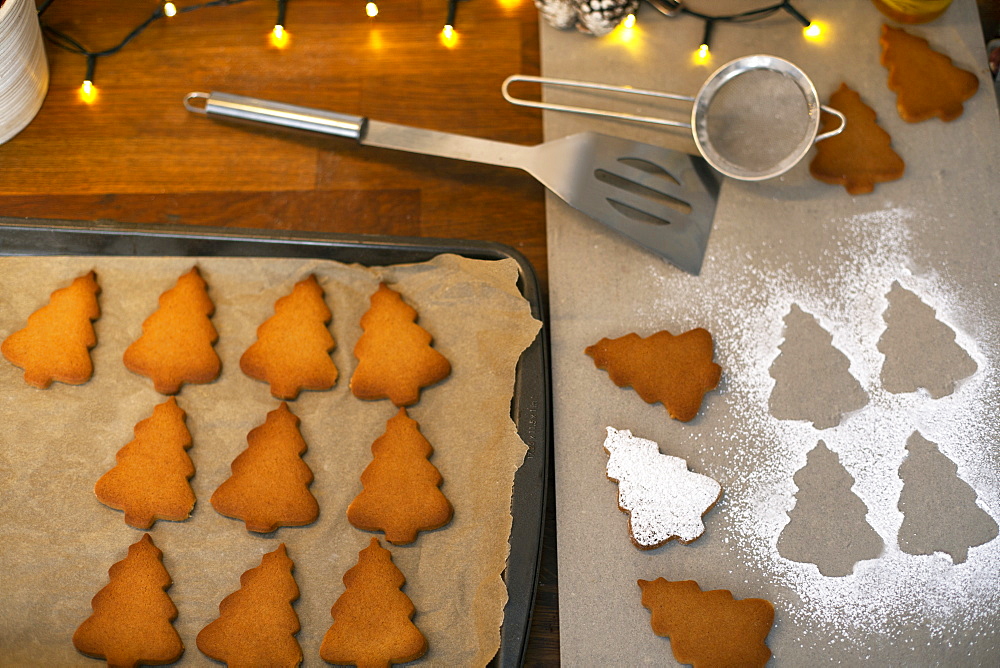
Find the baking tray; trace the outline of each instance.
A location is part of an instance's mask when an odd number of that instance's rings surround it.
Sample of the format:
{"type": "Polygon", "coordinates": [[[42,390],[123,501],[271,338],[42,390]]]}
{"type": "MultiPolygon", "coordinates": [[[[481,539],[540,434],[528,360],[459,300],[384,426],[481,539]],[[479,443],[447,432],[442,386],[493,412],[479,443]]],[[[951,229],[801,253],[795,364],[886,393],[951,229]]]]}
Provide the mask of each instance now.
{"type": "MultiPolygon", "coordinates": [[[[136,225],[105,221],[87,222],[0,217],[0,256],[193,256],[322,259],[373,266],[423,262],[445,252],[482,260],[514,259],[519,267],[519,287],[536,319],[545,323],[540,288],[528,259],[510,247],[493,242],[366,235],[332,234],[190,226],[136,225]]],[[[508,592],[499,650],[490,665],[506,668],[523,664],[539,569],[547,485],[546,473],[551,446],[550,393],[550,373],[547,330],[544,324],[534,342],[523,352],[516,370],[511,414],[527,450],[523,464],[514,475],[510,551],[504,577],[508,592]]]]}

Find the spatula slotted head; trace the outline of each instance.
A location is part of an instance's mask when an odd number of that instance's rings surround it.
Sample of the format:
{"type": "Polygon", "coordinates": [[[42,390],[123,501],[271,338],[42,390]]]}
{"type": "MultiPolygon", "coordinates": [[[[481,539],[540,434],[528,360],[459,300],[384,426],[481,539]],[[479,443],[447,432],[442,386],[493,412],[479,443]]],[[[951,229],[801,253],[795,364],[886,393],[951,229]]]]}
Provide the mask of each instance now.
{"type": "Polygon", "coordinates": [[[588,132],[573,135],[538,146],[538,158],[530,171],[554,193],[575,208],[663,257],[681,269],[693,274],[700,271],[712,225],[721,179],[702,158],[638,142],[588,132]]]}

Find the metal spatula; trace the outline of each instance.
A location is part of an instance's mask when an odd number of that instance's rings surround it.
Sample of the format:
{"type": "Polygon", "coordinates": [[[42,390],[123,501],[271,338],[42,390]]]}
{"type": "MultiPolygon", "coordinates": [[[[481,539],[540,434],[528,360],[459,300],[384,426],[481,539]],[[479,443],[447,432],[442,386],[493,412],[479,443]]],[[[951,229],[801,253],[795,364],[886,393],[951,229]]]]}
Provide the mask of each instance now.
{"type": "Polygon", "coordinates": [[[365,145],[522,169],[574,208],[630,238],[688,272],[699,274],[714,216],[721,178],[700,157],[605,135],[587,132],[533,146],[524,146],[370,120],[365,118],[218,92],[206,93],[194,92],[185,97],[185,107],[196,113],[267,123],[352,138],[365,145]],[[194,100],[204,100],[204,106],[196,105],[194,100]]]}

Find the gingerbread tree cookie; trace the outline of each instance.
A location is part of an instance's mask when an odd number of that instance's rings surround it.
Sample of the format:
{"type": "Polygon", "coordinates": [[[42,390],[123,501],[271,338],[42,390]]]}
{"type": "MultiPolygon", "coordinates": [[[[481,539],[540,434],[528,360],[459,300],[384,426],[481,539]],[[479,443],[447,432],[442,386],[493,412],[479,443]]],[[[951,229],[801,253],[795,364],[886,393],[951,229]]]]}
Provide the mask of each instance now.
{"type": "Polygon", "coordinates": [[[294,565],[282,543],[278,548],[262,557],[260,566],[244,572],[240,578],[240,589],[225,597],[219,605],[219,617],[200,631],[196,640],[198,648],[209,657],[232,666],[263,666],[296,668],[302,661],[303,655],[295,636],[300,631],[300,623],[292,604],[299,598],[299,590],[292,574],[294,565]]]}
{"type": "Polygon", "coordinates": [[[765,666],[772,654],[765,643],[774,620],[774,609],[771,603],[763,599],[753,598],[736,600],[728,590],[703,591],[695,581],[668,581],[661,577],[653,581],[637,580],[642,593],[642,605],[651,611],[651,627],[658,636],[668,637],[674,657],[678,662],[700,668],[731,666],[765,666]]]}
{"type": "MultiPolygon", "coordinates": [[[[829,105],[846,116],[846,125],[841,133],[817,143],[815,156],[810,165],[810,172],[814,178],[827,183],[843,185],[849,194],[854,195],[872,192],[876,183],[899,179],[903,175],[905,163],[891,147],[891,136],[877,124],[875,111],[862,101],[858,93],[843,83],[830,98],[829,105]]],[[[835,121],[832,115],[823,114],[820,132],[824,133],[833,129],[839,121],[835,121]]]]}
{"type": "Polygon", "coordinates": [[[405,583],[405,577],[393,563],[391,553],[382,547],[376,538],[372,538],[369,546],[360,551],[357,564],[346,572],[343,579],[346,589],[334,604],[331,611],[334,621],[324,637],[320,649],[320,657],[329,663],[355,665],[361,668],[387,667],[392,664],[414,661],[424,655],[428,648],[426,639],[412,621],[415,610],[413,603],[401,589],[405,583]]]}
{"type": "Polygon", "coordinates": [[[370,307],[361,320],[361,326],[364,331],[353,350],[358,363],[350,383],[351,390],[357,398],[370,400],[388,398],[397,406],[408,406],[418,402],[422,388],[441,381],[450,374],[451,366],[448,360],[431,346],[432,336],[416,322],[418,312],[404,302],[400,294],[382,283],[370,299],[370,307]]]}
{"type": "Polygon", "coordinates": [[[148,529],[159,519],[179,521],[188,518],[196,500],[188,480],[195,474],[195,468],[186,451],[192,446],[191,435],[185,424],[186,414],[173,397],[155,407],[151,417],[141,421],[135,427],[133,440],[121,448],[116,456],[116,465],[101,477],[95,485],[95,494],[102,503],[112,508],[124,511],[126,524],[141,529],[148,529]]]}
{"type": "Polygon", "coordinates": [[[610,456],[607,467],[608,478],[619,483],[619,509],[629,514],[629,529],[633,544],[640,549],[654,549],[675,538],[689,544],[705,531],[702,516],[710,510],[721,496],[721,486],[712,478],[689,471],[685,459],[662,454],[655,442],[633,436],[629,430],[618,430],[608,426],[604,447],[610,456]]]}
{"type": "Polygon", "coordinates": [[[214,381],[221,371],[221,362],[213,347],[219,336],[210,318],[216,309],[207,292],[207,285],[196,266],[179,278],[175,286],[160,295],[157,309],[142,323],[142,335],[125,350],[123,362],[129,370],[152,379],[156,391],[166,395],[177,394],[184,383],[204,384],[214,381]]]}
{"type": "Polygon", "coordinates": [[[248,446],[232,463],[230,477],[220,485],[211,498],[211,504],[222,515],[243,520],[248,531],[263,533],[275,531],[279,526],[301,526],[311,523],[317,518],[319,510],[317,501],[309,490],[313,477],[312,471],[302,458],[308,448],[298,428],[300,422],[283,401],[279,408],[268,413],[265,423],[252,430],[247,436],[248,446]]]}
{"type": "Polygon", "coordinates": [[[327,326],[333,316],[325,302],[323,290],[313,274],[295,285],[291,293],[276,300],[274,314],[257,328],[257,341],[248,348],[241,357],[240,366],[246,375],[269,384],[272,397],[290,401],[297,398],[301,390],[328,390],[334,386],[339,373],[329,354],[336,346],[327,326]]]}
{"type": "Polygon", "coordinates": [[[126,558],[114,564],[109,571],[110,582],[95,595],[91,602],[93,614],[78,627],[73,636],[73,645],[82,653],[92,657],[105,659],[109,666],[132,667],[142,664],[153,665],[169,664],[177,660],[183,652],[184,646],[172,623],[177,616],[177,610],[166,591],[173,582],[162,562],[162,553],[154,544],[149,534],[145,534],[139,541],[129,547],[126,558]]]}
{"type": "Polygon", "coordinates": [[[394,544],[407,544],[415,541],[418,532],[440,528],[451,520],[453,513],[452,505],[440,490],[442,475],[429,459],[434,449],[420,432],[418,423],[407,415],[405,408],[400,408],[399,412],[388,421],[385,433],[372,444],[373,459],[360,476],[363,488],[348,507],[347,516],[350,523],[357,528],[369,531],[384,531],[386,540],[394,544]]]}
{"type": "Polygon", "coordinates": [[[48,304],[29,315],[26,327],[9,335],[0,346],[2,353],[11,363],[25,371],[24,380],[29,384],[45,390],[53,380],[74,385],[85,383],[93,375],[93,366],[89,351],[97,342],[92,322],[101,315],[97,297],[100,291],[95,272],[91,271],[75,279],[70,286],[53,291],[48,304]]]}
{"type": "Polygon", "coordinates": [[[597,368],[606,370],[612,381],[620,387],[633,387],[643,400],[651,404],[659,402],[665,406],[671,417],[681,421],[689,421],[695,417],[700,409],[704,394],[716,387],[721,377],[721,368],[713,362],[713,341],[708,331],[698,328],[676,336],[667,331],[660,331],[646,338],[633,333],[614,339],[604,338],[584,351],[592,357],[597,368]]]}
{"type": "Polygon", "coordinates": [[[935,117],[947,122],[958,118],[964,111],[963,103],[977,92],[979,85],[978,77],[974,73],[955,66],[949,57],[933,49],[927,40],[909,33],[902,29],[883,24],[880,38],[881,52],[881,62],[888,70],[888,88],[897,94],[897,109],[902,119],[913,124],[935,117]]]}

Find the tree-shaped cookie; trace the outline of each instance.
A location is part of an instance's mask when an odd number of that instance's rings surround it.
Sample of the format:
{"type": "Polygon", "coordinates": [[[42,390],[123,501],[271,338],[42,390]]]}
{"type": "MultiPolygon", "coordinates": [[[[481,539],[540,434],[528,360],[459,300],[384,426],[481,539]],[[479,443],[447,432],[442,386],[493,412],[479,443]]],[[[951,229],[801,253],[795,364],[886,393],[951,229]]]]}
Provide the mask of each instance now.
{"type": "Polygon", "coordinates": [[[232,666],[261,666],[294,668],[302,662],[303,655],[295,636],[300,631],[300,623],[292,604],[299,598],[299,590],[292,574],[294,565],[283,543],[276,549],[264,555],[259,566],[244,572],[240,578],[240,589],[225,597],[219,605],[219,617],[200,631],[196,640],[198,648],[209,657],[232,666]]]}
{"type": "Polygon", "coordinates": [[[125,522],[134,528],[149,529],[157,519],[180,521],[188,518],[196,500],[189,481],[196,471],[187,451],[192,445],[191,435],[185,424],[186,414],[172,397],[165,402],[155,407],[152,416],[139,422],[134,429],[134,439],[120,449],[116,456],[116,465],[101,477],[95,485],[95,494],[102,503],[112,508],[125,511],[125,522]]]}
{"type": "Polygon", "coordinates": [[[945,552],[951,555],[954,563],[963,563],[967,558],[969,548],[987,543],[998,536],[998,523],[976,503],[977,493],[972,487],[958,476],[957,466],[932,443],[915,431],[907,441],[907,455],[899,470],[903,485],[897,508],[903,513],[903,521],[898,533],[898,544],[906,554],[927,555],[937,552],[945,552]]]}
{"type": "Polygon", "coordinates": [[[883,540],[865,520],[869,509],[852,490],[854,479],[844,468],[836,454],[830,451],[822,440],[808,455],[806,465],[795,474],[794,481],[798,489],[795,506],[789,513],[789,521],[778,538],[777,549],[781,556],[792,561],[815,564],[823,576],[845,576],[850,574],[858,561],[879,557],[883,549],[883,540]]]}
{"type": "Polygon", "coordinates": [[[173,582],[162,562],[162,553],[154,544],[149,534],[145,534],[139,541],[129,547],[127,556],[109,569],[110,582],[93,597],[91,604],[94,613],[78,627],[73,636],[73,644],[81,652],[92,657],[105,659],[110,667],[133,667],[141,664],[160,665],[174,662],[182,655],[184,646],[172,623],[177,616],[177,610],[166,591],[173,582]]]}
{"type": "Polygon", "coordinates": [[[370,307],[360,320],[363,332],[354,349],[358,364],[351,378],[350,387],[356,397],[368,400],[388,398],[397,406],[408,406],[418,402],[421,389],[445,379],[451,372],[450,362],[439,352],[431,347],[432,335],[417,323],[417,311],[404,302],[400,294],[382,283],[370,299],[370,307]]]}
{"type": "MultiPolygon", "coordinates": [[[[830,97],[829,106],[843,113],[847,120],[842,133],[816,143],[816,155],[810,164],[810,172],[814,178],[827,183],[843,185],[849,194],[855,195],[873,192],[876,183],[899,179],[903,175],[905,164],[898,154],[891,148],[891,136],[877,123],[875,111],[863,102],[859,94],[842,83],[838,90],[830,97]]],[[[824,133],[833,129],[840,121],[829,114],[823,114],[820,132],[824,133]]]]}
{"type": "Polygon", "coordinates": [[[248,447],[233,460],[231,467],[231,476],[219,486],[211,498],[211,504],[222,515],[243,520],[248,531],[263,533],[275,531],[279,526],[302,526],[312,522],[318,517],[318,503],[308,488],[313,480],[313,472],[301,457],[308,448],[298,428],[299,420],[283,401],[279,408],[268,413],[265,423],[253,429],[247,436],[248,447]]]}
{"type": "Polygon", "coordinates": [[[153,381],[155,390],[166,395],[176,394],[185,383],[201,384],[215,381],[221,370],[221,362],[214,348],[218,334],[210,318],[216,309],[207,292],[207,284],[195,266],[179,278],[175,286],[169,289],[159,297],[157,309],[142,323],[142,335],[125,350],[123,361],[128,370],[148,377],[153,381]]]}
{"type": "Polygon", "coordinates": [[[334,604],[331,611],[334,621],[324,637],[320,649],[320,657],[329,663],[355,665],[361,668],[385,667],[416,660],[425,654],[428,648],[426,639],[412,621],[415,610],[413,603],[401,589],[405,583],[405,577],[393,563],[391,553],[382,547],[376,538],[372,538],[369,546],[360,551],[357,564],[348,570],[342,579],[346,588],[334,604]]]}
{"type": "Polygon", "coordinates": [[[332,314],[324,299],[324,293],[315,276],[311,275],[295,285],[291,293],[280,298],[275,303],[275,313],[257,328],[257,341],[248,348],[241,357],[240,366],[244,373],[251,377],[269,384],[272,395],[277,399],[292,400],[297,398],[301,390],[327,390],[333,387],[338,377],[338,371],[330,355],[335,346],[335,341],[327,326],[332,319],[332,314]]]}
{"type": "Polygon", "coordinates": [[[371,448],[373,459],[361,474],[363,489],[350,504],[347,511],[348,520],[355,527],[363,530],[384,532],[386,540],[397,545],[410,543],[416,540],[418,532],[440,528],[451,520],[454,508],[441,491],[442,475],[429,459],[433,452],[432,446],[420,432],[418,423],[407,415],[405,408],[400,408],[397,414],[387,422],[385,433],[374,442],[371,448]]]}
{"type": "Polygon", "coordinates": [[[629,430],[618,430],[608,426],[604,447],[608,454],[607,477],[619,484],[618,504],[621,511],[629,513],[629,529],[633,544],[640,549],[654,549],[675,538],[689,544],[704,532],[702,518],[721,496],[721,486],[712,478],[688,471],[686,460],[660,453],[657,443],[650,440],[634,437],[629,430]]]}
{"type": "Polygon", "coordinates": [[[888,306],[884,316],[886,327],[876,346],[885,356],[880,379],[885,390],[894,393],[908,393],[923,389],[936,399],[951,394],[959,381],[970,376],[977,371],[978,365],[963,348],[956,343],[955,331],[938,319],[933,309],[912,292],[894,282],[887,296],[888,306]]]}
{"type": "Polygon", "coordinates": [[[774,608],[770,602],[760,598],[735,599],[729,590],[717,590],[703,591],[695,581],[669,581],[661,577],[652,581],[638,580],[642,603],[651,613],[651,627],[658,636],[668,637],[673,655],[678,662],[692,665],[696,668],[765,666],[772,653],[765,643],[774,620],[774,608]]]}
{"type": "Polygon", "coordinates": [[[11,334],[0,344],[0,351],[14,365],[24,370],[24,380],[29,384],[45,390],[53,380],[74,385],[85,383],[94,374],[90,351],[97,342],[92,322],[101,315],[97,297],[100,291],[95,272],[91,271],[75,279],[70,286],[53,291],[47,305],[43,306],[28,317],[26,327],[11,334]]]}
{"type": "Polygon", "coordinates": [[[607,371],[611,380],[620,387],[633,387],[644,401],[651,404],[662,403],[673,419],[688,421],[694,418],[700,409],[704,394],[718,386],[722,369],[712,361],[714,352],[712,337],[705,329],[697,328],[676,336],[667,331],[660,331],[646,338],[633,333],[614,339],[605,338],[585,349],[585,353],[593,358],[596,367],[607,371]]]}
{"type": "Polygon", "coordinates": [[[785,319],[785,338],[779,347],[780,352],[768,372],[776,380],[769,399],[770,411],[775,418],[785,420],[809,420],[818,429],[824,429],[838,425],[844,414],[861,408],[868,403],[868,395],[850,372],[850,360],[833,345],[832,337],[816,319],[793,304],[785,319]]]}
{"type": "Polygon", "coordinates": [[[933,49],[927,40],[909,33],[902,29],[883,24],[880,38],[881,52],[881,62],[888,70],[888,88],[897,94],[897,109],[902,119],[908,122],[919,122],[935,117],[947,122],[958,118],[964,111],[963,103],[977,92],[979,85],[978,77],[974,73],[955,66],[949,57],[933,49]]]}

